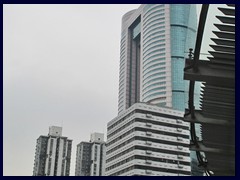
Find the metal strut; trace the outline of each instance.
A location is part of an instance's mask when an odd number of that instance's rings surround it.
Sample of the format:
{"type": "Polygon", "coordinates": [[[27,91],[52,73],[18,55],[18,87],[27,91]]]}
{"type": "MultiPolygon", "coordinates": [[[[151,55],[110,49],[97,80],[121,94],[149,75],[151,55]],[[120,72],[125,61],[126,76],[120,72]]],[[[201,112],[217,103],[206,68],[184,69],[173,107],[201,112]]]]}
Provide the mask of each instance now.
{"type": "MultiPolygon", "coordinates": [[[[193,69],[194,73],[198,71],[198,64],[200,53],[202,41],[203,34],[206,21],[207,14],[209,6],[209,4],[203,4],[201,10],[199,23],[196,42],[194,53],[194,57],[192,52],[193,50],[194,49],[189,49],[189,59],[193,59],[192,62],[193,63],[189,66],[184,68],[184,72],[185,71],[189,69],[193,69]]],[[[194,113],[195,109],[194,104],[194,92],[195,82],[194,80],[190,80],[189,89],[189,99],[188,104],[189,112],[188,112],[183,116],[186,116],[191,115],[191,119],[195,119],[195,115],[194,113]]],[[[200,151],[196,150],[196,155],[199,162],[199,165],[203,167],[205,172],[207,176],[211,176],[211,174],[207,168],[207,161],[204,161],[200,151]]],[[[191,122],[190,125],[190,129],[191,139],[194,145],[196,145],[196,147],[199,147],[197,136],[196,137],[195,123],[191,122]]]]}

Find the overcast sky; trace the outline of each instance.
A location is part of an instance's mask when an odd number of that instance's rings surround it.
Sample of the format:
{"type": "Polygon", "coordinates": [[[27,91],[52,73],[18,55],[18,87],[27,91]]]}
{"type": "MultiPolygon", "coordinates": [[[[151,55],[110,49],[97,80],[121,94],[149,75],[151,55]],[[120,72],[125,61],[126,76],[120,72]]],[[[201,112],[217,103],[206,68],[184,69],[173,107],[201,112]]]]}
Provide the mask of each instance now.
{"type": "Polygon", "coordinates": [[[82,141],[89,141],[91,132],[100,132],[105,133],[105,140],[107,123],[117,115],[118,85],[121,19],[122,15],[128,11],[139,7],[139,4],[111,5],[88,5],[81,4],[77,5],[3,5],[3,99],[3,138],[4,142],[3,175],[32,175],[36,142],[36,139],[41,135],[47,135],[49,126],[54,125],[63,126],[63,135],[68,137],[73,140],[71,164],[71,175],[75,174],[75,165],[76,145],[82,141]]]}

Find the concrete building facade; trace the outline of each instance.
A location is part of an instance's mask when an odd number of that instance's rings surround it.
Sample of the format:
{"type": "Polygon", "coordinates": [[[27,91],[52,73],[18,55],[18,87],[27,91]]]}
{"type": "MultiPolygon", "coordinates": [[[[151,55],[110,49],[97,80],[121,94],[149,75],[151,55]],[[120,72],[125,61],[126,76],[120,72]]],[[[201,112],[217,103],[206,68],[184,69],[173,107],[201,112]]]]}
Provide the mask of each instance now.
{"type": "Polygon", "coordinates": [[[136,103],[123,113],[108,123],[107,145],[106,158],[106,175],[109,176],[185,176],[190,175],[191,171],[190,163],[189,138],[189,124],[182,121],[183,117],[183,112],[166,108],[158,107],[154,105],[150,105],[143,103],[136,103]]]}
{"type": "Polygon", "coordinates": [[[40,136],[37,140],[35,155],[34,165],[33,172],[33,176],[69,176],[70,170],[71,152],[72,144],[72,140],[71,140],[66,137],[62,136],[62,127],[52,126],[50,127],[49,128],[49,132],[48,136],[40,136]]]}
{"type": "Polygon", "coordinates": [[[75,176],[104,176],[105,174],[105,167],[106,149],[106,145],[104,141],[104,134],[100,133],[92,133],[91,135],[90,142],[82,142],[77,145],[76,161],[75,170],[75,176]]]}

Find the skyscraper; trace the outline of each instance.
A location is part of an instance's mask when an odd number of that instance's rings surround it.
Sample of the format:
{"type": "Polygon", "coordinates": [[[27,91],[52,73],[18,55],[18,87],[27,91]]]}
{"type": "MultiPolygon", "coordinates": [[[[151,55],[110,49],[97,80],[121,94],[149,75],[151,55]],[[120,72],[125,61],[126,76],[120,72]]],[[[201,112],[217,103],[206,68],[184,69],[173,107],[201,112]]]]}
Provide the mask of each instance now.
{"type": "MultiPolygon", "coordinates": [[[[147,4],[145,5],[141,5],[138,9],[130,11],[123,16],[122,21],[121,43],[120,58],[119,91],[118,110],[119,114],[137,102],[146,102],[160,106],[170,107],[173,109],[184,111],[186,106],[187,100],[188,86],[187,81],[183,81],[183,70],[188,49],[194,47],[196,34],[197,24],[196,5],[188,4],[147,4]]],[[[197,99],[199,99],[199,91],[200,87],[198,83],[197,87],[198,93],[195,94],[197,99]]],[[[198,108],[198,104],[196,104],[196,108],[198,108]]]]}
{"type": "Polygon", "coordinates": [[[105,174],[105,156],[106,146],[104,140],[104,134],[100,133],[92,133],[90,142],[82,142],[77,145],[76,163],[75,168],[75,176],[104,176],[105,174]]]}
{"type": "MultiPolygon", "coordinates": [[[[160,107],[165,107],[184,112],[188,102],[187,96],[188,92],[188,82],[183,80],[183,71],[185,64],[185,59],[188,54],[189,48],[193,48],[195,45],[197,22],[196,5],[190,4],[145,4],[134,10],[130,11],[123,16],[122,21],[120,56],[119,90],[118,103],[118,118],[126,114],[129,108],[140,102],[146,103],[160,107]]],[[[109,150],[117,141],[112,139],[119,139],[122,135],[120,131],[111,138],[107,140],[107,169],[110,163],[108,160],[111,155],[111,150],[109,150]],[[109,142],[114,144],[109,148],[109,142]]],[[[200,97],[200,83],[195,85],[195,98],[197,102],[200,97]]],[[[199,109],[199,102],[195,103],[195,108],[199,109]]],[[[127,116],[122,119],[118,122],[127,121],[127,116]]],[[[124,127],[116,126],[124,131],[124,127]]],[[[109,131],[110,127],[111,121],[108,126],[109,131]]],[[[161,124],[162,127],[168,125],[161,124]]],[[[119,151],[114,153],[123,153],[119,151]]],[[[146,120],[142,117],[142,121],[146,120]]],[[[134,129],[132,132],[134,137],[134,129]]],[[[108,131],[108,137],[110,137],[108,131]]]]}
{"type": "Polygon", "coordinates": [[[37,140],[35,155],[34,165],[33,172],[33,176],[69,176],[70,170],[71,153],[72,141],[66,137],[62,136],[62,127],[52,126],[50,127],[49,128],[49,132],[48,136],[45,136],[41,135],[37,140]]]}

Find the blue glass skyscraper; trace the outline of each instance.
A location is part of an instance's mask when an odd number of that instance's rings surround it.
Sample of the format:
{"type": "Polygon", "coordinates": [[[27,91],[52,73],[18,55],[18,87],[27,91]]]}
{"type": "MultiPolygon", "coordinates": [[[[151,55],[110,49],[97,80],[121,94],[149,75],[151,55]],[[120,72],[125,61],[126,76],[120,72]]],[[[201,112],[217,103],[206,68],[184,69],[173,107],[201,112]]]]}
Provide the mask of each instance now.
{"type": "MultiPolygon", "coordinates": [[[[169,107],[176,110],[184,111],[187,106],[187,101],[188,86],[187,82],[183,80],[183,70],[185,63],[185,59],[188,55],[189,48],[193,48],[195,44],[197,25],[196,5],[190,4],[148,4],[146,5],[141,5],[138,9],[130,11],[123,16],[122,21],[121,47],[120,58],[119,91],[119,95],[118,110],[119,114],[137,102],[145,102],[161,106],[169,107]]],[[[199,99],[200,87],[197,84],[195,96],[197,103],[199,99]]],[[[199,108],[199,104],[195,104],[196,108],[199,108]]]]}

